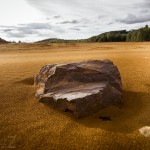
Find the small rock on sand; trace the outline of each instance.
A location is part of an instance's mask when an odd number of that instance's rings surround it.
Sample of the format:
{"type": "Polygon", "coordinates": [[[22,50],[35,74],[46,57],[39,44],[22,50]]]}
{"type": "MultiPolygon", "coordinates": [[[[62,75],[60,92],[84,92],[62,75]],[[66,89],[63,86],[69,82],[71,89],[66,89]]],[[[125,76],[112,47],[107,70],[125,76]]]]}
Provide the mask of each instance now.
{"type": "Polygon", "coordinates": [[[139,130],[139,131],[142,135],[146,137],[150,137],[150,126],[146,126],[140,129],[139,130]]]}

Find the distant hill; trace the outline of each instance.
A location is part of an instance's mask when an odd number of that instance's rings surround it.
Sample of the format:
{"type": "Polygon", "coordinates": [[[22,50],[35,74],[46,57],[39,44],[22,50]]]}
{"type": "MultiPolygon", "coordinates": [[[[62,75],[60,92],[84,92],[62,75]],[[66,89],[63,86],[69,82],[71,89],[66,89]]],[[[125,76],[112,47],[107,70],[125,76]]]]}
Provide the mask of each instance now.
{"type": "Polygon", "coordinates": [[[44,40],[36,42],[39,43],[65,43],[82,42],[139,42],[150,41],[150,26],[149,28],[147,24],[145,27],[139,29],[128,31],[124,30],[116,31],[112,31],[100,34],[96,36],[91,37],[87,39],[71,40],[60,39],[54,38],[44,40]]]}
{"type": "Polygon", "coordinates": [[[79,42],[83,42],[86,40],[69,40],[61,39],[53,38],[49,38],[51,39],[46,39],[41,41],[35,42],[38,43],[68,43],[79,42]]]}
{"type": "Polygon", "coordinates": [[[9,42],[5,40],[1,38],[0,38],[0,44],[8,43],[9,42]]]}

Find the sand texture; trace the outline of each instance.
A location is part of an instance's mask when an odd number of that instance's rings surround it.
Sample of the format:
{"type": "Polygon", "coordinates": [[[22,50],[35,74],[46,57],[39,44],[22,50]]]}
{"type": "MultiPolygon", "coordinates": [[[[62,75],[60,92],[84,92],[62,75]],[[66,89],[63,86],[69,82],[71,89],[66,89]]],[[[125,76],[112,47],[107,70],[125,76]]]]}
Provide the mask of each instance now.
{"type": "Polygon", "coordinates": [[[0,149],[6,149],[11,148],[28,150],[33,149],[47,150],[48,149],[77,150],[84,149],[88,150],[92,149],[95,150],[99,149],[104,150],[111,149],[118,150],[116,149],[149,150],[150,146],[150,138],[145,137],[140,134],[139,129],[145,126],[150,126],[150,43],[102,43],[94,44],[87,44],[4,44],[0,45],[0,149]],[[37,101],[35,97],[35,93],[38,88],[34,86],[34,77],[45,64],[51,64],[69,62],[75,62],[90,59],[110,59],[117,65],[121,74],[124,92],[123,93],[124,105],[120,108],[113,106],[100,111],[88,117],[80,119],[76,119],[70,112],[61,112],[51,107],[37,101]],[[111,121],[103,121],[98,118],[101,116],[111,116],[111,121]]]}

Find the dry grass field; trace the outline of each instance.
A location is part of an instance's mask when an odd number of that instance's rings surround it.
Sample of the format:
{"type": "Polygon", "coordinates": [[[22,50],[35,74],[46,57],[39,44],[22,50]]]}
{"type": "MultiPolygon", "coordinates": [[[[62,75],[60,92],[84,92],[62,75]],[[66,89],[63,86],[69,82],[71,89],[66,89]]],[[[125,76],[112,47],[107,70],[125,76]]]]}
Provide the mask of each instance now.
{"type": "Polygon", "coordinates": [[[36,149],[45,150],[50,149],[75,150],[98,150],[119,150],[117,149],[126,150],[150,150],[150,138],[144,138],[137,130],[144,126],[150,126],[150,43],[110,43],[86,44],[82,44],[12,44],[0,45],[0,149],[6,149],[13,148],[21,150],[25,150],[36,149]],[[55,110],[51,107],[38,102],[34,95],[37,88],[33,86],[33,79],[43,65],[47,64],[79,61],[89,59],[110,59],[117,65],[121,73],[124,92],[123,93],[124,105],[120,108],[112,106],[90,116],[82,119],[76,119],[73,115],[68,112],[62,112],[55,110]],[[102,115],[110,115],[113,121],[103,121],[98,118],[102,115]]]}

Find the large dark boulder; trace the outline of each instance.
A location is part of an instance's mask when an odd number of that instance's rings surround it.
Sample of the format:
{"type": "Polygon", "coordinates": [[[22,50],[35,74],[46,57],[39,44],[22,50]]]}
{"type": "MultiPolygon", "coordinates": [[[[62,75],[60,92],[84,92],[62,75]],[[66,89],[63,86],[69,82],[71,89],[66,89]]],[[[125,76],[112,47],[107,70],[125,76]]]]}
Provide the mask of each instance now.
{"type": "Polygon", "coordinates": [[[98,111],[105,107],[106,107],[112,104],[117,105],[121,104],[122,100],[122,87],[120,74],[117,67],[109,60],[90,60],[88,61],[84,61],[76,63],[56,64],[51,65],[47,65],[42,68],[39,73],[35,78],[35,85],[40,85],[41,87],[36,93],[36,97],[42,102],[46,102],[63,111],[70,111],[78,117],[83,117],[98,111]]]}

